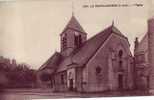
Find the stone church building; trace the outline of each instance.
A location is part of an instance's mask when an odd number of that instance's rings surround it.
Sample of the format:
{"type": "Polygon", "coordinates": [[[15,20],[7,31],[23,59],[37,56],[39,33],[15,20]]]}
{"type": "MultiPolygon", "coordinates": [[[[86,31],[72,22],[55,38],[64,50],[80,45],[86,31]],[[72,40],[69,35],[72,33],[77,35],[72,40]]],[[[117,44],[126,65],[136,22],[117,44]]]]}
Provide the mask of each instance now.
{"type": "Polygon", "coordinates": [[[133,57],[130,51],[130,45],[126,36],[123,35],[113,24],[109,26],[89,39],[87,39],[87,35],[88,35],[81,26],[77,20],[74,15],[73,15],[68,23],[60,35],[61,40],[61,50],[60,52],[56,52],[42,65],[38,71],[38,81],[39,85],[44,84],[48,85],[56,91],[67,91],[90,92],[94,92],[118,90],[124,90],[133,89],[134,85],[134,72],[133,57]]]}

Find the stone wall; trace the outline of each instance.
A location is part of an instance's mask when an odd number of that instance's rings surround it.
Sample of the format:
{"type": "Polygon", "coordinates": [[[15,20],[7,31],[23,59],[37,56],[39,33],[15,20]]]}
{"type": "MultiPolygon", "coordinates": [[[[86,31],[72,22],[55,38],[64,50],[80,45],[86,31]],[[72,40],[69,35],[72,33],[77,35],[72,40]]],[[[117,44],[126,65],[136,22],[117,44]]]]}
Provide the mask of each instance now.
{"type": "Polygon", "coordinates": [[[91,92],[98,91],[113,90],[117,90],[118,88],[118,78],[117,80],[118,74],[118,67],[119,67],[117,63],[118,63],[118,59],[116,59],[117,55],[117,53],[118,47],[122,49],[123,49],[124,53],[123,65],[124,67],[124,80],[123,78],[124,89],[132,88],[133,86],[133,76],[130,75],[133,73],[133,66],[131,66],[129,60],[131,57],[131,53],[129,48],[129,44],[127,40],[124,38],[114,34],[112,35],[111,35],[97,52],[92,58],[87,65],[88,73],[88,78],[87,87],[86,91],[91,92]],[[113,58],[110,59],[113,60],[109,63],[109,56],[113,50],[114,53],[111,57],[115,56],[115,59],[113,58]],[[99,67],[101,68],[101,72],[99,73],[96,72],[96,68],[99,67]],[[109,68],[109,65],[111,65],[112,68],[109,68]],[[109,79],[109,74],[110,76],[111,79],[109,79]],[[109,80],[110,82],[112,83],[109,83],[109,80]],[[110,63],[112,62],[112,64],[110,63]],[[112,82],[111,81],[110,80],[112,80],[112,82]],[[112,88],[111,86],[112,84],[112,88]],[[120,45],[122,46],[119,46],[120,45]]]}
{"type": "Polygon", "coordinates": [[[67,85],[67,72],[66,71],[62,71],[64,72],[56,73],[54,76],[54,91],[67,91],[68,90],[67,85]],[[63,77],[63,83],[62,80],[62,75],[63,77]]]}

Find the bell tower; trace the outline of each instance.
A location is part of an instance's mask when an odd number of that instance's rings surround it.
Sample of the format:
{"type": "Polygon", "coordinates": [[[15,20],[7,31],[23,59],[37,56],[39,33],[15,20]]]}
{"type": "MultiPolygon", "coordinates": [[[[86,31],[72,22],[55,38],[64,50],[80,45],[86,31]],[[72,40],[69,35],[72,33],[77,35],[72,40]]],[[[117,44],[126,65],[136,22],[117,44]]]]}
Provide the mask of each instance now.
{"type": "Polygon", "coordinates": [[[72,15],[72,16],[70,20],[60,35],[61,41],[61,52],[63,56],[68,56],[76,49],[80,48],[82,45],[87,39],[87,35],[86,33],[77,20],[73,14],[72,15]]]}

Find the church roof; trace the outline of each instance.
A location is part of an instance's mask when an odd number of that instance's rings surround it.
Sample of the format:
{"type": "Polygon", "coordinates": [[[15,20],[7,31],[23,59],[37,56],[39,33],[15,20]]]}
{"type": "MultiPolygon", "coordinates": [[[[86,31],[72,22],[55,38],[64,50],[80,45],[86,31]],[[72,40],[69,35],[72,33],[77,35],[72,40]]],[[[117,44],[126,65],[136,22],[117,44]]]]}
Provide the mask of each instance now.
{"type": "Polygon", "coordinates": [[[44,70],[45,68],[50,69],[54,69],[54,71],[57,67],[61,60],[61,54],[57,52],[55,52],[43,65],[38,69],[40,70],[44,70]]]}
{"type": "MultiPolygon", "coordinates": [[[[40,68],[40,70],[42,70],[46,68],[48,69],[52,69],[52,72],[57,70],[57,72],[63,71],[68,69],[68,67],[73,66],[77,66],[81,67],[86,64],[87,64],[90,59],[96,54],[98,50],[104,43],[109,37],[112,33],[115,34],[116,34],[127,39],[114,25],[115,24],[113,24],[108,27],[91,38],[82,44],[80,48],[75,50],[74,51],[69,57],[62,57],[60,53],[56,52],[54,53],[52,57],[47,60],[40,68]]],[[[64,31],[69,28],[70,29],[76,30],[81,32],[85,34],[87,34],[86,33],[81,26],[77,20],[73,15],[71,19],[65,28],[64,31]]]]}
{"type": "MultiPolygon", "coordinates": [[[[75,31],[80,31],[82,33],[86,33],[82,27],[79,23],[77,19],[76,19],[74,15],[73,14],[70,20],[66,26],[63,31],[64,31],[69,28],[72,29],[77,30],[75,31]]],[[[63,32],[62,33],[63,35],[63,32]]]]}
{"type": "Polygon", "coordinates": [[[80,64],[81,66],[89,61],[92,56],[94,56],[94,55],[100,47],[111,34],[112,32],[112,28],[111,26],[109,27],[97,34],[93,37],[88,40],[78,51],[73,57],[73,62],[80,64]]]}
{"type": "Polygon", "coordinates": [[[89,60],[94,56],[97,51],[108,38],[112,33],[116,34],[125,38],[127,38],[114,26],[112,25],[110,26],[97,34],[85,42],[81,47],[82,48],[80,48],[73,52],[75,53],[73,54],[69,57],[67,58],[63,61],[61,63],[57,71],[59,72],[67,69],[69,67],[67,66],[71,64],[71,63],[81,67],[87,63],[88,63],[89,60]]]}

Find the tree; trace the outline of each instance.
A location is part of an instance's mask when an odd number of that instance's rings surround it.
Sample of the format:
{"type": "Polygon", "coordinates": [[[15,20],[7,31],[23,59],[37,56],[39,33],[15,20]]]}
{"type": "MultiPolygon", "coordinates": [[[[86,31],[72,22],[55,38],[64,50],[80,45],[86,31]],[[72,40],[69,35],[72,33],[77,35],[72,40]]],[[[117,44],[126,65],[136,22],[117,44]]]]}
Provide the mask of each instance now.
{"type": "Polygon", "coordinates": [[[7,78],[8,86],[6,87],[15,88],[24,88],[36,86],[34,85],[36,82],[36,71],[34,69],[30,69],[31,65],[30,67],[29,65],[24,63],[20,64],[17,64],[15,59],[11,60],[3,57],[1,55],[0,60],[0,72],[4,72],[2,74],[7,78]]]}

